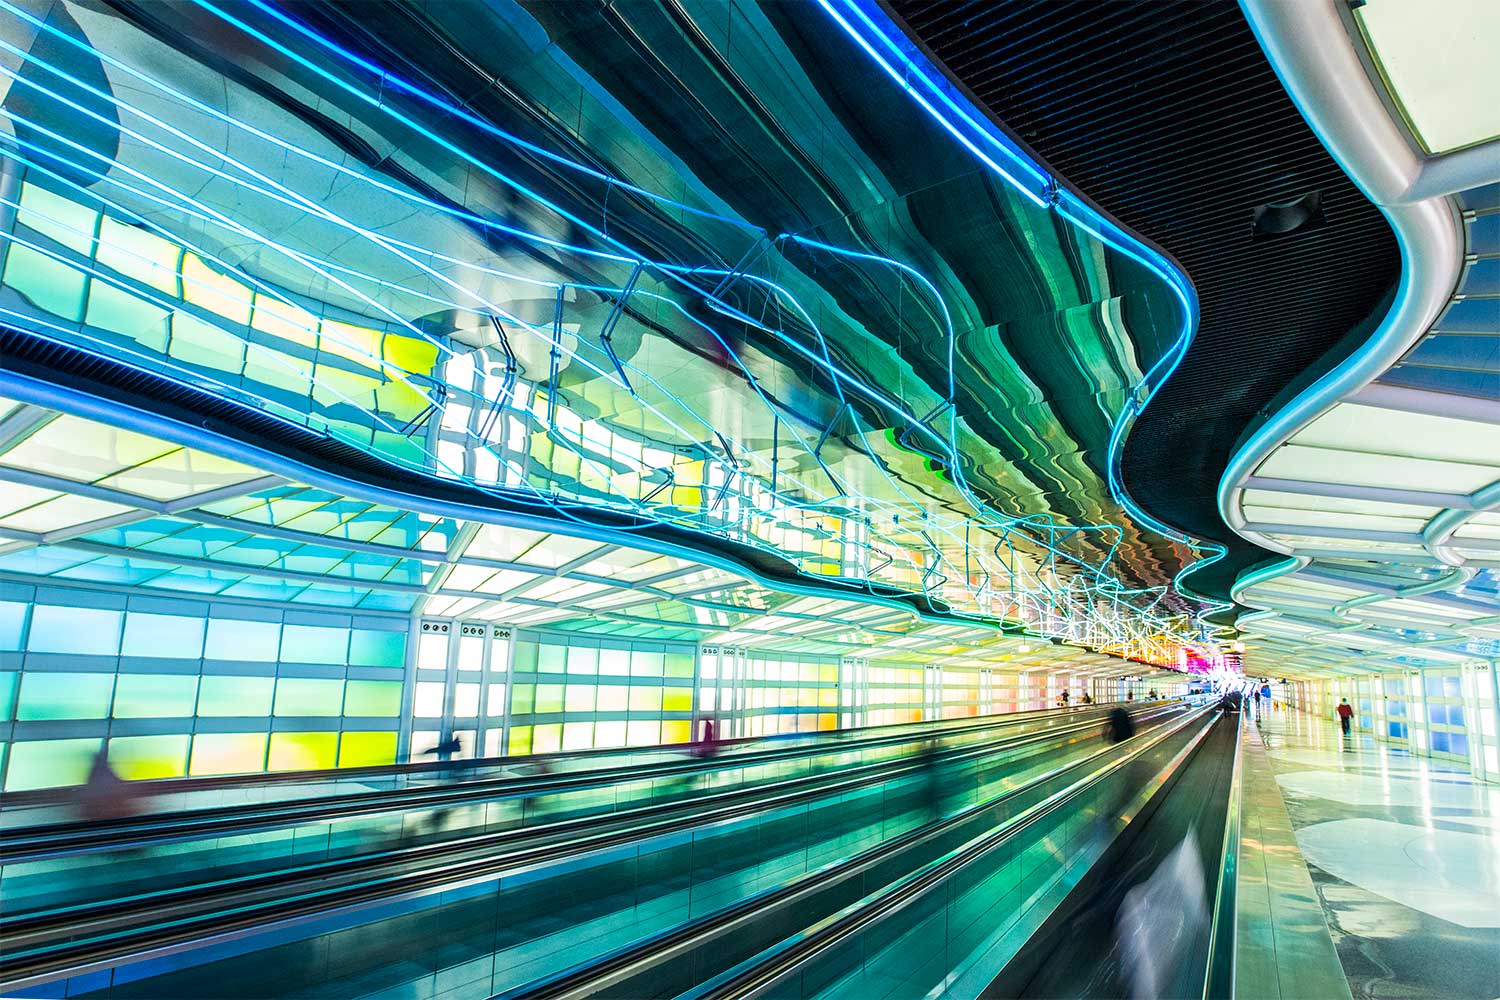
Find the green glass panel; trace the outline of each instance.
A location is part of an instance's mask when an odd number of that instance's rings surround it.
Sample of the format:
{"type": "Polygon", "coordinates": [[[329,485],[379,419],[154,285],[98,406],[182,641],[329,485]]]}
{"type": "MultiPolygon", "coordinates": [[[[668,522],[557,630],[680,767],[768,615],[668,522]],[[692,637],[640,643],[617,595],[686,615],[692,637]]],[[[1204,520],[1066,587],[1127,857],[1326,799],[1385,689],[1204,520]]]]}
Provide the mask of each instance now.
{"type": "Polygon", "coordinates": [[[513,684],[511,698],[511,711],[513,715],[520,714],[531,714],[533,710],[535,686],[530,684],[513,684]]]}
{"type": "Polygon", "coordinates": [[[271,734],[267,771],[317,770],[333,768],[336,764],[338,732],[312,732],[290,733],[279,732],[271,734]]]}
{"type": "Polygon", "coordinates": [[[237,376],[244,366],[246,347],[243,339],[186,313],[178,312],[171,319],[172,333],[169,345],[169,356],[182,362],[237,376]]]}
{"type": "Polygon", "coordinates": [[[111,738],[108,745],[108,758],[111,766],[120,777],[132,780],[156,779],[183,776],[186,772],[190,735],[161,735],[111,738]]]}
{"type": "Polygon", "coordinates": [[[341,714],[344,681],[335,679],[282,677],[277,680],[273,714],[279,717],[336,716],[341,714]]]}
{"type": "Polygon", "coordinates": [[[201,679],[197,715],[207,717],[253,717],[270,715],[275,679],[270,677],[204,675],[201,679]]]}
{"type": "Polygon", "coordinates": [[[4,283],[24,295],[36,308],[61,318],[78,321],[82,316],[86,276],[82,271],[23,246],[12,244],[7,252],[4,283]]]}
{"type": "Polygon", "coordinates": [[[541,673],[565,673],[567,656],[567,646],[545,644],[538,647],[537,655],[536,670],[541,673]]]}
{"type": "Polygon", "coordinates": [[[350,665],[399,667],[404,664],[407,633],[401,632],[355,629],[351,631],[349,661],[350,665]]]}
{"type": "Polygon", "coordinates": [[[86,673],[57,673],[32,671],[23,673],[16,715],[17,720],[92,719],[107,719],[115,678],[114,674],[86,673]]]}
{"type": "Polygon", "coordinates": [[[371,766],[394,763],[397,749],[397,732],[344,732],[341,737],[338,763],[339,767],[371,766]]]}
{"type": "Polygon", "coordinates": [[[102,745],[101,738],[50,740],[16,742],[11,745],[9,766],[6,774],[5,791],[9,792],[40,788],[82,784],[86,780],[94,760],[102,745]]]}
{"type": "Polygon", "coordinates": [[[260,772],[264,770],[267,736],[264,732],[241,734],[199,734],[193,738],[189,772],[193,776],[260,772]]]}
{"type": "Polygon", "coordinates": [[[156,352],[165,353],[169,334],[169,312],[144,300],[138,296],[102,281],[93,281],[90,286],[88,302],[84,321],[88,325],[123,335],[156,352]]]}
{"type": "Polygon", "coordinates": [[[513,647],[512,661],[514,672],[535,672],[537,664],[537,644],[533,642],[516,642],[513,647]]]}
{"type": "Polygon", "coordinates": [[[118,678],[113,711],[114,718],[172,718],[193,716],[199,678],[193,675],[139,674],[121,674],[118,678]]]}
{"type": "Polygon", "coordinates": [[[564,685],[543,684],[537,685],[535,703],[533,711],[537,714],[562,712],[564,704],[564,685]]]}
{"type": "Polygon", "coordinates": [[[93,239],[99,213],[73,200],[31,182],[22,184],[17,221],[84,256],[91,256],[93,239]]]}
{"type": "Polygon", "coordinates": [[[667,653],[665,659],[665,676],[672,678],[686,678],[691,679],[694,675],[694,658],[692,654],[682,653],[667,653]]]}
{"type": "Polygon", "coordinates": [[[397,681],[349,680],[346,685],[343,715],[358,717],[394,717],[400,715],[403,683],[397,681]]]}
{"type": "Polygon", "coordinates": [[[13,717],[14,699],[20,676],[17,672],[0,672],[0,720],[7,720],[13,717]]]}

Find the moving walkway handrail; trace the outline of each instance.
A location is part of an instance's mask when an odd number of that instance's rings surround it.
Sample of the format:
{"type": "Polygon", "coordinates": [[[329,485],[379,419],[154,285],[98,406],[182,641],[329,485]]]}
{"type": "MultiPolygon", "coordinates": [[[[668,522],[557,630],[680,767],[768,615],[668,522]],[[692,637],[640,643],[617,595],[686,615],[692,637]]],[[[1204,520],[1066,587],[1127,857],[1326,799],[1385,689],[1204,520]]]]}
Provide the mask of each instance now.
{"type": "MultiPolygon", "coordinates": [[[[343,794],[266,803],[246,803],[125,818],[104,823],[79,821],[0,829],[0,860],[8,865],[88,852],[161,843],[394,811],[447,807],[471,802],[537,795],[636,781],[742,767],[757,767],[786,760],[852,753],[935,738],[945,738],[1017,726],[1044,712],[967,719],[965,725],[928,725],[923,729],[845,740],[827,746],[809,742],[714,756],[683,756],[693,745],[674,747],[675,756],[648,764],[529,775],[512,775],[447,782],[441,785],[343,794]]],[[[1094,719],[1108,712],[1108,707],[1067,711],[1058,718],[1094,719]]],[[[539,758],[511,758],[518,766],[542,763],[539,758]]]]}
{"type": "MultiPolygon", "coordinates": [[[[566,859],[830,795],[844,794],[927,768],[926,761],[881,761],[858,767],[626,811],[492,833],[371,856],[322,863],[263,876],[196,885],[109,904],[85,904],[40,911],[0,922],[0,987],[14,989],[228,939],[272,924],[279,926],[335,912],[347,912],[487,880],[507,872],[526,871],[566,859]],[[462,852],[473,857],[433,865],[422,871],[370,872],[462,852]],[[705,799],[728,803],[705,811],[705,799]],[[532,843],[563,837],[563,843],[532,843]]],[[[942,752],[944,759],[980,758],[1005,750],[1095,730],[1093,723],[1047,729],[942,752]]],[[[1174,713],[1174,705],[1152,705],[1137,714],[1145,721],[1174,713]]]]}
{"type": "Polygon", "coordinates": [[[1208,952],[1208,967],[1202,995],[1203,1000],[1232,1000],[1234,995],[1237,948],[1237,886],[1240,836],[1243,801],[1243,774],[1241,748],[1245,719],[1243,710],[1236,726],[1234,755],[1221,857],[1210,925],[1208,952]]]}
{"type": "Polygon", "coordinates": [[[854,934],[897,913],[949,878],[1094,786],[1193,721],[1206,717],[1210,720],[1173,759],[1167,770],[1174,772],[1190,758],[1212,729],[1214,708],[1208,706],[1190,714],[1152,740],[1129,750],[1076,784],[1060,790],[1015,817],[854,904],[804,930],[778,947],[771,955],[752,960],[713,979],[690,994],[693,1000],[737,1000],[761,994],[785,977],[854,934]]]}
{"type": "MultiPolygon", "coordinates": [[[[415,761],[344,768],[265,772],[197,777],[142,779],[131,783],[154,797],[258,786],[304,785],[310,783],[346,784],[368,779],[398,776],[448,775],[457,768],[478,771],[521,764],[545,763],[626,756],[639,757],[678,753],[691,744],[664,744],[633,747],[615,747],[533,754],[522,757],[489,757],[444,761],[415,761]]],[[[1025,721],[1026,717],[1080,712],[1117,703],[1089,706],[1075,705],[1064,708],[1049,707],[987,716],[929,720],[826,731],[815,734],[804,733],[722,739],[718,746],[730,750],[753,744],[778,744],[787,748],[812,746],[832,738],[859,739],[906,729],[959,728],[978,719],[1025,721]]],[[[18,812],[41,806],[70,804],[80,785],[7,792],[0,813],[18,812]]]]}
{"type": "MultiPolygon", "coordinates": [[[[1103,758],[1115,758],[1079,782],[1060,791],[886,888],[899,887],[959,855],[966,857],[961,863],[941,868],[944,873],[956,870],[1001,843],[1206,714],[1205,708],[1160,726],[1161,732],[1121,753],[1119,747],[1108,746],[1035,777],[1024,786],[1008,789],[939,822],[919,828],[791,882],[762,891],[708,915],[576,967],[498,994],[493,1000],[582,1000],[648,969],[656,967],[710,941],[729,934],[770,907],[795,908],[798,902],[823,891],[833,881],[857,876],[917,842],[932,839],[971,820],[975,816],[1046,781],[1087,767],[1103,758]],[[972,857],[962,855],[978,843],[986,846],[972,857]]],[[[1203,739],[1208,726],[1184,752],[1189,753],[1203,739]]],[[[838,917],[839,913],[815,924],[807,933],[838,917]]]]}

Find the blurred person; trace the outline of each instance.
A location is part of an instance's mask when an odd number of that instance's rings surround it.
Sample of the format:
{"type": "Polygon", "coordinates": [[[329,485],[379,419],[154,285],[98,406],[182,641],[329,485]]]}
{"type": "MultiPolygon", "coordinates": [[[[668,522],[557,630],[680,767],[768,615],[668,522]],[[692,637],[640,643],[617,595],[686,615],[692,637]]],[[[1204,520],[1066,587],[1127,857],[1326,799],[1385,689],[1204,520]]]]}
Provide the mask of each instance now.
{"type": "Polygon", "coordinates": [[[716,755],[720,747],[720,742],[718,735],[715,721],[711,718],[704,720],[701,739],[693,743],[689,751],[692,755],[700,757],[712,757],[716,755]]]}
{"type": "Polygon", "coordinates": [[[924,806],[929,823],[935,821],[941,817],[941,790],[939,778],[939,756],[940,744],[936,738],[928,738],[922,745],[917,754],[922,773],[924,806]]]}
{"type": "Polygon", "coordinates": [[[1116,915],[1116,937],[1125,958],[1125,974],[1132,999],[1149,1000],[1177,994],[1176,975],[1185,959],[1197,948],[1209,917],[1207,905],[1207,884],[1194,833],[1190,832],[1147,880],[1128,890],[1116,915]]]}
{"type": "Polygon", "coordinates": [[[1092,705],[1094,702],[1092,696],[1087,691],[1082,695],[1081,702],[1084,705],[1092,705]]]}
{"type": "Polygon", "coordinates": [[[120,778],[108,761],[106,750],[102,746],[93,759],[85,782],[78,790],[78,806],[83,819],[92,822],[107,821],[128,818],[140,813],[144,798],[127,780],[120,778]]]}
{"type": "Polygon", "coordinates": [[[1158,700],[1159,696],[1155,688],[1151,688],[1148,692],[1147,696],[1148,700],[1158,700]]]}
{"type": "Polygon", "coordinates": [[[1130,713],[1121,707],[1115,707],[1110,711],[1105,732],[1105,738],[1112,743],[1121,743],[1135,735],[1135,725],[1130,713]]]}
{"type": "Polygon", "coordinates": [[[1351,730],[1353,711],[1346,698],[1342,698],[1340,704],[1337,706],[1336,711],[1343,736],[1351,736],[1351,730]]]}

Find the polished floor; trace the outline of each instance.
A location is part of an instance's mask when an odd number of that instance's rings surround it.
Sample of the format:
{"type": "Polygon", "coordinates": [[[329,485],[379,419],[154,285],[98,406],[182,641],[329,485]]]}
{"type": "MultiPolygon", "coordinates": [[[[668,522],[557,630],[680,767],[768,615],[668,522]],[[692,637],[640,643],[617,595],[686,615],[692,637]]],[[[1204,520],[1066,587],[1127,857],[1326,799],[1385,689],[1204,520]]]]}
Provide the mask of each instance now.
{"type": "Polygon", "coordinates": [[[1500,786],[1475,782],[1465,769],[1376,743],[1367,735],[1341,736],[1335,720],[1316,718],[1297,710],[1264,710],[1247,737],[1263,740],[1295,835],[1354,999],[1500,998],[1500,786]]]}

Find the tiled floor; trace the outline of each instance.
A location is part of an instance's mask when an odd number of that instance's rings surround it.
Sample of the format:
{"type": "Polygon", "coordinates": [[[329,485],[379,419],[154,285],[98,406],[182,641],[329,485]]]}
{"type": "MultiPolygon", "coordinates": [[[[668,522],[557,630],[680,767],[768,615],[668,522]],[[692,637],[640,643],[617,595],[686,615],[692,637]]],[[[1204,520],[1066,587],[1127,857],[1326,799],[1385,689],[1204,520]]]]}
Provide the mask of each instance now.
{"type": "Polygon", "coordinates": [[[1266,711],[1245,737],[1262,739],[1353,997],[1361,999],[1500,998],[1500,786],[1473,782],[1467,771],[1375,743],[1367,736],[1342,737],[1334,720],[1317,719],[1299,711],[1266,711]]]}

